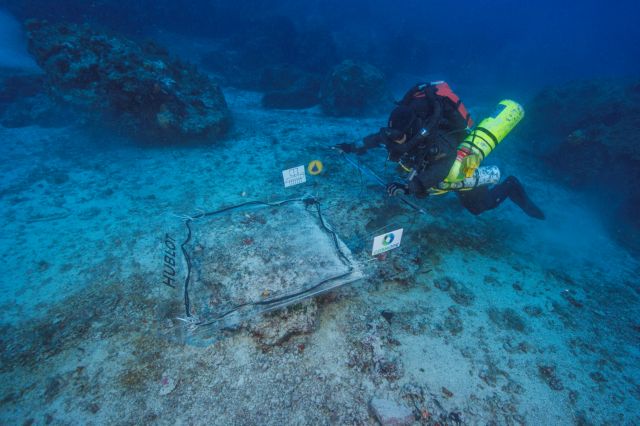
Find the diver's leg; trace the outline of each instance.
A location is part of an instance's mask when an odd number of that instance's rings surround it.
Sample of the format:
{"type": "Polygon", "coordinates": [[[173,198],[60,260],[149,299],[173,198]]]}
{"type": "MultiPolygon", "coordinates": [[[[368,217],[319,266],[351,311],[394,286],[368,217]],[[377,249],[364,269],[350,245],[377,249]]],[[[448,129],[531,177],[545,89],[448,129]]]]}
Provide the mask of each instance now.
{"type": "Polygon", "coordinates": [[[490,196],[488,186],[482,186],[472,190],[464,191],[460,191],[456,193],[462,205],[471,213],[475,215],[478,215],[485,211],[496,207],[500,203],[494,203],[494,199],[490,196]]]}
{"type": "Polygon", "coordinates": [[[496,208],[499,205],[508,197],[523,210],[527,215],[541,220],[545,218],[544,213],[529,199],[520,182],[514,176],[509,176],[506,180],[490,189],[485,186],[476,188],[469,191],[462,191],[458,192],[458,196],[463,206],[474,215],[478,215],[482,212],[496,208]]]}
{"type": "Polygon", "coordinates": [[[527,195],[522,185],[516,177],[510,175],[501,185],[508,185],[507,189],[508,193],[507,194],[509,198],[525,212],[529,216],[537,219],[544,220],[545,216],[541,209],[535,205],[531,199],[527,195]]]}

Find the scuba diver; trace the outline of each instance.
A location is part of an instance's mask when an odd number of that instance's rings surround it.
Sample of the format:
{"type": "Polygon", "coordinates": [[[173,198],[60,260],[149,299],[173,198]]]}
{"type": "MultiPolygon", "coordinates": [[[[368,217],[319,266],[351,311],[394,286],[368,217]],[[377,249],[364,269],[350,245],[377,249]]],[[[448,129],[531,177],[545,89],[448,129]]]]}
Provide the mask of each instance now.
{"type": "Polygon", "coordinates": [[[524,114],[521,106],[512,101],[501,101],[493,116],[484,120],[472,131],[473,122],[465,106],[445,82],[417,84],[409,90],[391,113],[386,127],[374,134],[365,137],[361,146],[345,143],[336,145],[337,149],[347,153],[363,154],[371,148],[383,146],[387,149],[389,161],[397,162],[409,174],[408,183],[394,182],[386,186],[389,196],[410,195],[422,198],[432,193],[440,194],[454,189],[462,205],[475,216],[495,208],[508,198],[521,208],[530,217],[543,220],[546,216],[529,198],[519,180],[513,176],[507,177],[503,182],[491,187],[485,185],[459,189],[454,185],[475,174],[480,163],[515,126],[524,114]]]}

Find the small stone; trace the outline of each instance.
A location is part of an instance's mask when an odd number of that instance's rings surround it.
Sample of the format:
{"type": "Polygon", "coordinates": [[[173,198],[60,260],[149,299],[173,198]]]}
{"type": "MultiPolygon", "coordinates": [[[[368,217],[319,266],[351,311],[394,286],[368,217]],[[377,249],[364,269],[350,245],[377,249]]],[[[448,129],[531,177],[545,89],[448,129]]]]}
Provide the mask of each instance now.
{"type": "Polygon", "coordinates": [[[369,403],[369,409],[371,413],[382,426],[399,426],[412,424],[414,420],[414,415],[411,409],[403,404],[380,398],[372,398],[369,403]]]}
{"type": "Polygon", "coordinates": [[[447,277],[443,277],[443,278],[436,279],[434,282],[434,286],[439,289],[443,291],[448,291],[452,285],[453,280],[451,278],[447,277]]]}
{"type": "Polygon", "coordinates": [[[173,391],[177,385],[177,381],[167,372],[163,373],[160,382],[159,396],[160,395],[162,396],[167,395],[173,391]]]}
{"type": "Polygon", "coordinates": [[[529,305],[524,308],[524,310],[528,315],[533,317],[537,317],[541,316],[543,312],[541,308],[537,306],[533,306],[529,305]]]}
{"type": "Polygon", "coordinates": [[[556,370],[555,366],[539,365],[538,368],[539,375],[548,385],[552,390],[560,391],[564,389],[560,379],[556,375],[556,370]]]}
{"type": "Polygon", "coordinates": [[[381,312],[381,315],[387,322],[391,323],[391,321],[394,315],[394,313],[390,311],[385,310],[381,312]]]}
{"type": "Polygon", "coordinates": [[[601,372],[591,372],[589,375],[591,379],[595,382],[600,383],[606,382],[607,380],[601,372]]]}
{"type": "Polygon", "coordinates": [[[449,398],[453,397],[454,394],[448,389],[446,387],[442,387],[441,392],[442,390],[442,394],[446,397],[449,398]]]}
{"type": "Polygon", "coordinates": [[[46,404],[52,402],[58,395],[62,389],[66,384],[60,376],[56,376],[48,379],[45,387],[45,391],[44,395],[46,404]]]}

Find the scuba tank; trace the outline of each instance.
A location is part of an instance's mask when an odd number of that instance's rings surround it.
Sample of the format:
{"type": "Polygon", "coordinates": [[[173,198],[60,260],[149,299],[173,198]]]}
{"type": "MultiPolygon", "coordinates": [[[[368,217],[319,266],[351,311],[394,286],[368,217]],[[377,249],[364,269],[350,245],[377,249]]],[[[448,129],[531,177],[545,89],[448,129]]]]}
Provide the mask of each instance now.
{"type": "Polygon", "coordinates": [[[429,194],[434,195],[440,195],[452,191],[461,191],[470,190],[480,186],[496,184],[500,181],[501,174],[499,168],[496,166],[488,166],[475,169],[472,176],[456,182],[448,182],[444,181],[440,183],[435,187],[429,189],[429,194]]]}
{"type": "Polygon", "coordinates": [[[480,164],[513,129],[520,121],[524,116],[524,110],[521,105],[516,102],[509,100],[503,100],[498,105],[493,115],[481,121],[470,133],[458,147],[456,159],[448,175],[445,179],[444,183],[453,183],[462,181],[467,178],[473,177],[480,164]]]}

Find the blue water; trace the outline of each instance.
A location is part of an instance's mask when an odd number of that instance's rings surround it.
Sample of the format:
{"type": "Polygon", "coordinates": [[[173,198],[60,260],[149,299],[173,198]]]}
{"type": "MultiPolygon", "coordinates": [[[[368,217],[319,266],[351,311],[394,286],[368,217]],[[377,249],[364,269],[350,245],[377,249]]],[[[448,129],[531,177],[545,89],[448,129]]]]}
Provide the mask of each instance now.
{"type": "Polygon", "coordinates": [[[514,2],[334,1],[217,1],[57,2],[0,0],[0,256],[4,261],[0,299],[0,424],[309,424],[640,425],[640,240],[637,135],[640,128],[640,34],[637,2],[514,2]],[[523,103],[526,117],[485,162],[500,167],[502,178],[517,176],[547,219],[532,220],[510,201],[475,217],[451,194],[422,199],[389,197],[380,184],[406,178],[381,147],[347,161],[331,146],[356,141],[386,125],[393,102],[418,81],[447,80],[478,122],[504,97],[523,103]],[[358,280],[344,279],[336,289],[276,311],[235,321],[218,321],[213,313],[246,303],[255,308],[301,284],[303,291],[347,264],[358,280]],[[332,74],[345,59],[368,64],[381,77],[373,90],[347,99],[356,113],[337,113],[325,104],[332,74]],[[208,216],[207,212],[252,201],[267,203],[312,197],[320,204],[303,203],[304,215],[264,204],[208,216]],[[48,35],[37,47],[26,29],[29,18],[67,25],[58,39],[48,35]],[[226,115],[209,86],[219,86],[230,118],[203,136],[196,132],[212,107],[226,115]],[[305,172],[305,182],[285,188],[282,171],[315,161],[322,161],[322,173],[305,172]],[[374,236],[403,229],[401,245],[382,256],[372,257],[374,236]],[[64,77],[91,60],[98,64],[71,82],[64,77]],[[88,24],[96,39],[73,38],[82,31],[76,24],[88,24]],[[198,325],[199,310],[206,312],[207,328],[198,325]],[[86,53],[107,45],[103,56],[86,53]],[[189,99],[176,111],[176,99],[189,99]]]}

